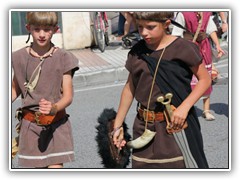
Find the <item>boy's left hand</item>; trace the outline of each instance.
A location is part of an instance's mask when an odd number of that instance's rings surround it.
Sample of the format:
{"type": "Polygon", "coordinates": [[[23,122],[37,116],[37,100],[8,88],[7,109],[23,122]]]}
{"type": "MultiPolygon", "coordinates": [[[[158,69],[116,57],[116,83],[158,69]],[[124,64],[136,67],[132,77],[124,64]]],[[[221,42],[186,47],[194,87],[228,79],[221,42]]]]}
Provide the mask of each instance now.
{"type": "Polygon", "coordinates": [[[171,125],[174,130],[177,130],[182,129],[183,126],[187,116],[188,112],[180,107],[178,107],[178,108],[174,110],[171,118],[171,125]]]}

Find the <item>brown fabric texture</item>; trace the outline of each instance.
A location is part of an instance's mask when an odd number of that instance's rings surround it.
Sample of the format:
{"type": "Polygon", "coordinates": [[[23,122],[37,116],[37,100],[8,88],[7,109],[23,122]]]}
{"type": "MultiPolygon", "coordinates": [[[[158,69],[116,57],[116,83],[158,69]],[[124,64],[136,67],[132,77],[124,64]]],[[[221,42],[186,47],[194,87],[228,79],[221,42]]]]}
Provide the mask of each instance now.
{"type": "Polygon", "coordinates": [[[38,126],[34,123],[24,120],[22,120],[21,129],[19,137],[19,143],[18,162],[20,167],[45,167],[52,164],[56,164],[70,162],[74,161],[74,150],[71,124],[69,120],[68,121],[66,117],[61,120],[47,127],[43,126],[38,126]]]}
{"type": "MultiPolygon", "coordinates": [[[[155,121],[151,123],[148,123],[148,128],[152,131],[156,131],[156,134],[153,140],[146,146],[141,149],[133,149],[133,155],[137,157],[140,157],[153,160],[157,160],[170,159],[178,157],[182,157],[182,154],[177,144],[174,139],[173,135],[168,134],[166,131],[166,121],[163,122],[155,121]]],[[[146,163],[134,160],[132,160],[132,168],[185,168],[185,165],[183,160],[175,161],[177,162],[159,163],[146,163]]],[[[133,129],[133,139],[135,139],[143,134],[144,130],[145,121],[141,120],[137,117],[136,117],[134,122],[133,129]]]]}
{"type": "MultiPolygon", "coordinates": [[[[71,70],[72,70],[73,74],[78,68],[78,62],[77,58],[70,53],[65,51],[59,48],[52,56],[47,57],[42,65],[41,73],[36,88],[33,92],[29,93],[24,102],[23,107],[32,106],[38,106],[38,103],[42,97],[54,103],[60,100],[62,94],[61,90],[62,80],[63,74],[71,70]]],[[[21,90],[24,95],[25,90],[24,83],[27,80],[29,80],[33,72],[39,63],[40,62],[39,58],[36,58],[28,54],[26,48],[23,48],[12,54],[12,63],[14,72],[17,76],[16,77],[21,90]]],[[[35,110],[37,109],[32,109],[35,110]]]]}

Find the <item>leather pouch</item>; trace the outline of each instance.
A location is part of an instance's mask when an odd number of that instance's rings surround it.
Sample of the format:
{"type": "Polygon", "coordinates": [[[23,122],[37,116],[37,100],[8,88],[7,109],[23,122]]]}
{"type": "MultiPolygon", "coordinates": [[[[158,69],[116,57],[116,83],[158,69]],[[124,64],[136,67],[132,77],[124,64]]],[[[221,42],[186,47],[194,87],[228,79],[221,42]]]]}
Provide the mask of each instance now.
{"type": "MultiPolygon", "coordinates": [[[[201,42],[208,37],[206,33],[204,32],[199,32],[199,33],[196,40],[198,43],[202,43],[201,42]]],[[[193,33],[188,32],[184,32],[183,37],[185,39],[191,41],[193,41],[194,35],[193,33]]]]}

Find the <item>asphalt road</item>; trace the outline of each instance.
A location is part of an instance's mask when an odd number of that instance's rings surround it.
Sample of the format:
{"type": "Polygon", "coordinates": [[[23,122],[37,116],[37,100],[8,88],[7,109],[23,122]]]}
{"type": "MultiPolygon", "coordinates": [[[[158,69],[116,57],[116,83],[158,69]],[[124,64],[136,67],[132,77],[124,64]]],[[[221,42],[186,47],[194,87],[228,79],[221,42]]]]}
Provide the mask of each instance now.
{"type": "MultiPolygon", "coordinates": [[[[117,83],[119,84],[103,85],[96,87],[88,87],[74,90],[74,100],[70,107],[67,110],[70,115],[70,118],[72,123],[75,149],[75,162],[65,164],[65,168],[81,169],[90,168],[88,169],[102,168],[101,160],[97,153],[97,145],[95,140],[96,134],[97,119],[104,108],[113,108],[117,109],[119,102],[121,92],[124,83],[117,83]]],[[[209,164],[210,168],[217,168],[224,169],[229,168],[229,159],[230,161],[229,153],[230,149],[229,140],[230,129],[229,112],[229,97],[228,64],[228,60],[222,60],[215,64],[221,74],[218,82],[213,87],[213,92],[211,96],[211,110],[215,113],[216,121],[207,121],[201,117],[202,111],[202,100],[196,103],[196,108],[201,125],[204,143],[204,148],[209,164]]],[[[126,122],[130,129],[129,134],[131,130],[135,113],[136,102],[134,102],[126,118],[126,122]]],[[[12,134],[15,135],[14,127],[16,123],[14,116],[15,109],[20,105],[20,100],[18,100],[12,104],[12,134]]],[[[12,163],[12,168],[18,168],[17,163],[17,158],[15,158],[12,163]]],[[[132,167],[130,163],[129,168],[132,167]]]]}

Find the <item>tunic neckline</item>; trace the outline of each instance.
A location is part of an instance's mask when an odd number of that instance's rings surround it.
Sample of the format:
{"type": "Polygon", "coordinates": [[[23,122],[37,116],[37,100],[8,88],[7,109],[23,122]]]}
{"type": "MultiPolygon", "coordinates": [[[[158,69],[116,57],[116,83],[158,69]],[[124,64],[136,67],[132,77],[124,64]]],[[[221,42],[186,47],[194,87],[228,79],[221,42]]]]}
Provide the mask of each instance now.
{"type": "Polygon", "coordinates": [[[166,49],[170,46],[176,42],[174,41],[176,41],[181,37],[176,37],[174,40],[164,47],[160,49],[156,50],[153,50],[147,47],[146,43],[144,41],[144,46],[146,47],[148,51],[151,51],[151,53],[155,52],[159,52],[163,50],[165,48],[166,49]]]}

